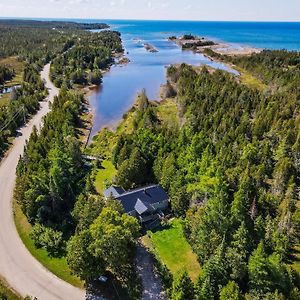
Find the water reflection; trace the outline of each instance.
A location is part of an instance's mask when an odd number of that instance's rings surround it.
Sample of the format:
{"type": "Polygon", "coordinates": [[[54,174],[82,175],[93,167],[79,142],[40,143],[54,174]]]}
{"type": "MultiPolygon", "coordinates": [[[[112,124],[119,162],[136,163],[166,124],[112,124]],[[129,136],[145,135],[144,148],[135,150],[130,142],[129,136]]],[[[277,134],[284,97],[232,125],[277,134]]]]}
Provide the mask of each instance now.
{"type": "Polygon", "coordinates": [[[189,64],[198,65],[205,64],[212,67],[235,72],[224,65],[213,62],[201,54],[195,54],[190,51],[183,51],[175,44],[167,40],[168,36],[173,35],[170,33],[161,33],[154,36],[138,33],[133,34],[126,32],[121,34],[127,54],[127,56],[130,60],[130,64],[113,66],[111,70],[104,75],[102,86],[98,89],[90,96],[90,100],[94,113],[94,124],[91,137],[95,135],[99,130],[105,126],[114,127],[121,118],[124,113],[131,107],[137,95],[142,89],[146,89],[147,95],[151,100],[158,99],[160,86],[165,82],[166,67],[170,65],[184,62],[189,64]],[[143,43],[148,43],[154,46],[159,52],[151,53],[144,48],[143,43]]]}

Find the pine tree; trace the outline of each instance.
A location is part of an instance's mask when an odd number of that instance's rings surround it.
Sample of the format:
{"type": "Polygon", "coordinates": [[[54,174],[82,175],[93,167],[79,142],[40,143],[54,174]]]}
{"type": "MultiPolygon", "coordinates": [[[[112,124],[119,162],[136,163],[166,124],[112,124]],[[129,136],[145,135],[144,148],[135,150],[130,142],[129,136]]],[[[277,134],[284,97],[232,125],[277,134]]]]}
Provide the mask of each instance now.
{"type": "Polygon", "coordinates": [[[257,291],[261,293],[268,292],[271,290],[271,285],[269,273],[268,268],[268,262],[264,249],[264,245],[262,241],[258,245],[257,249],[255,249],[250,257],[248,265],[250,285],[250,289],[254,291],[257,291]]]}
{"type": "Polygon", "coordinates": [[[194,287],[192,282],[187,272],[183,271],[178,274],[175,277],[173,282],[171,298],[173,300],[193,300],[194,298],[194,287]]]}
{"type": "Polygon", "coordinates": [[[223,287],[220,293],[220,300],[241,300],[243,299],[238,285],[233,281],[229,281],[227,285],[223,287]]]}

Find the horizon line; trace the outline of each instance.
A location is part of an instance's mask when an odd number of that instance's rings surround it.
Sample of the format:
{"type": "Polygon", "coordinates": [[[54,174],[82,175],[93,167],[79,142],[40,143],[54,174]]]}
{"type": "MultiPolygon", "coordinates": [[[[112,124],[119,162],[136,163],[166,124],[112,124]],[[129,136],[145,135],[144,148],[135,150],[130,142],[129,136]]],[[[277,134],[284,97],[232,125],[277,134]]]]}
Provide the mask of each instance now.
{"type": "Polygon", "coordinates": [[[111,19],[107,18],[96,18],[88,17],[90,18],[65,17],[26,17],[0,16],[0,19],[17,20],[41,20],[39,21],[48,20],[79,20],[102,21],[139,21],[162,22],[215,22],[227,22],[232,23],[236,22],[243,23],[241,22],[250,23],[300,23],[300,19],[299,21],[289,20],[212,20],[200,20],[170,19],[145,19],[123,18],[115,18],[111,19]]]}

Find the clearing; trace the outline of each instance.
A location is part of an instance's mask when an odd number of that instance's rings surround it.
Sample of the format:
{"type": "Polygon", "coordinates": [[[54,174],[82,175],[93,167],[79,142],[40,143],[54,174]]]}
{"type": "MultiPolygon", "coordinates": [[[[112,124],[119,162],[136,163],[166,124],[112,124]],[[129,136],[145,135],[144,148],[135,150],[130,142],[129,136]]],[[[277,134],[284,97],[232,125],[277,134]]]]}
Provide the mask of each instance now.
{"type": "Polygon", "coordinates": [[[103,192],[106,187],[106,183],[111,183],[111,182],[113,178],[116,174],[117,172],[114,166],[110,160],[106,160],[102,162],[102,168],[99,169],[96,174],[95,179],[95,187],[96,189],[99,194],[103,194],[103,192]]]}
{"type": "Polygon", "coordinates": [[[192,250],[191,247],[184,236],[182,227],[181,220],[175,219],[170,222],[170,227],[156,232],[150,232],[145,236],[143,238],[143,243],[158,255],[156,255],[161,261],[170,271],[174,276],[181,270],[186,270],[193,281],[196,282],[197,279],[201,271],[201,268],[196,255],[192,250]]]}

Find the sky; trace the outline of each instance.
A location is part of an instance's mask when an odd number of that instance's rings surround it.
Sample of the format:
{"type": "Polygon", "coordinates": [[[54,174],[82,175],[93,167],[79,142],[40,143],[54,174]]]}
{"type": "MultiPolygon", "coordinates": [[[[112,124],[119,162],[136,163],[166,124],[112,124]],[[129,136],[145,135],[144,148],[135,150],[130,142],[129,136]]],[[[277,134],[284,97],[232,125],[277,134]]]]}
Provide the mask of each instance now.
{"type": "Polygon", "coordinates": [[[205,20],[244,21],[300,21],[300,0],[46,0],[0,0],[0,17],[10,17],[61,18],[106,19],[139,19],[162,20],[205,20]]]}

